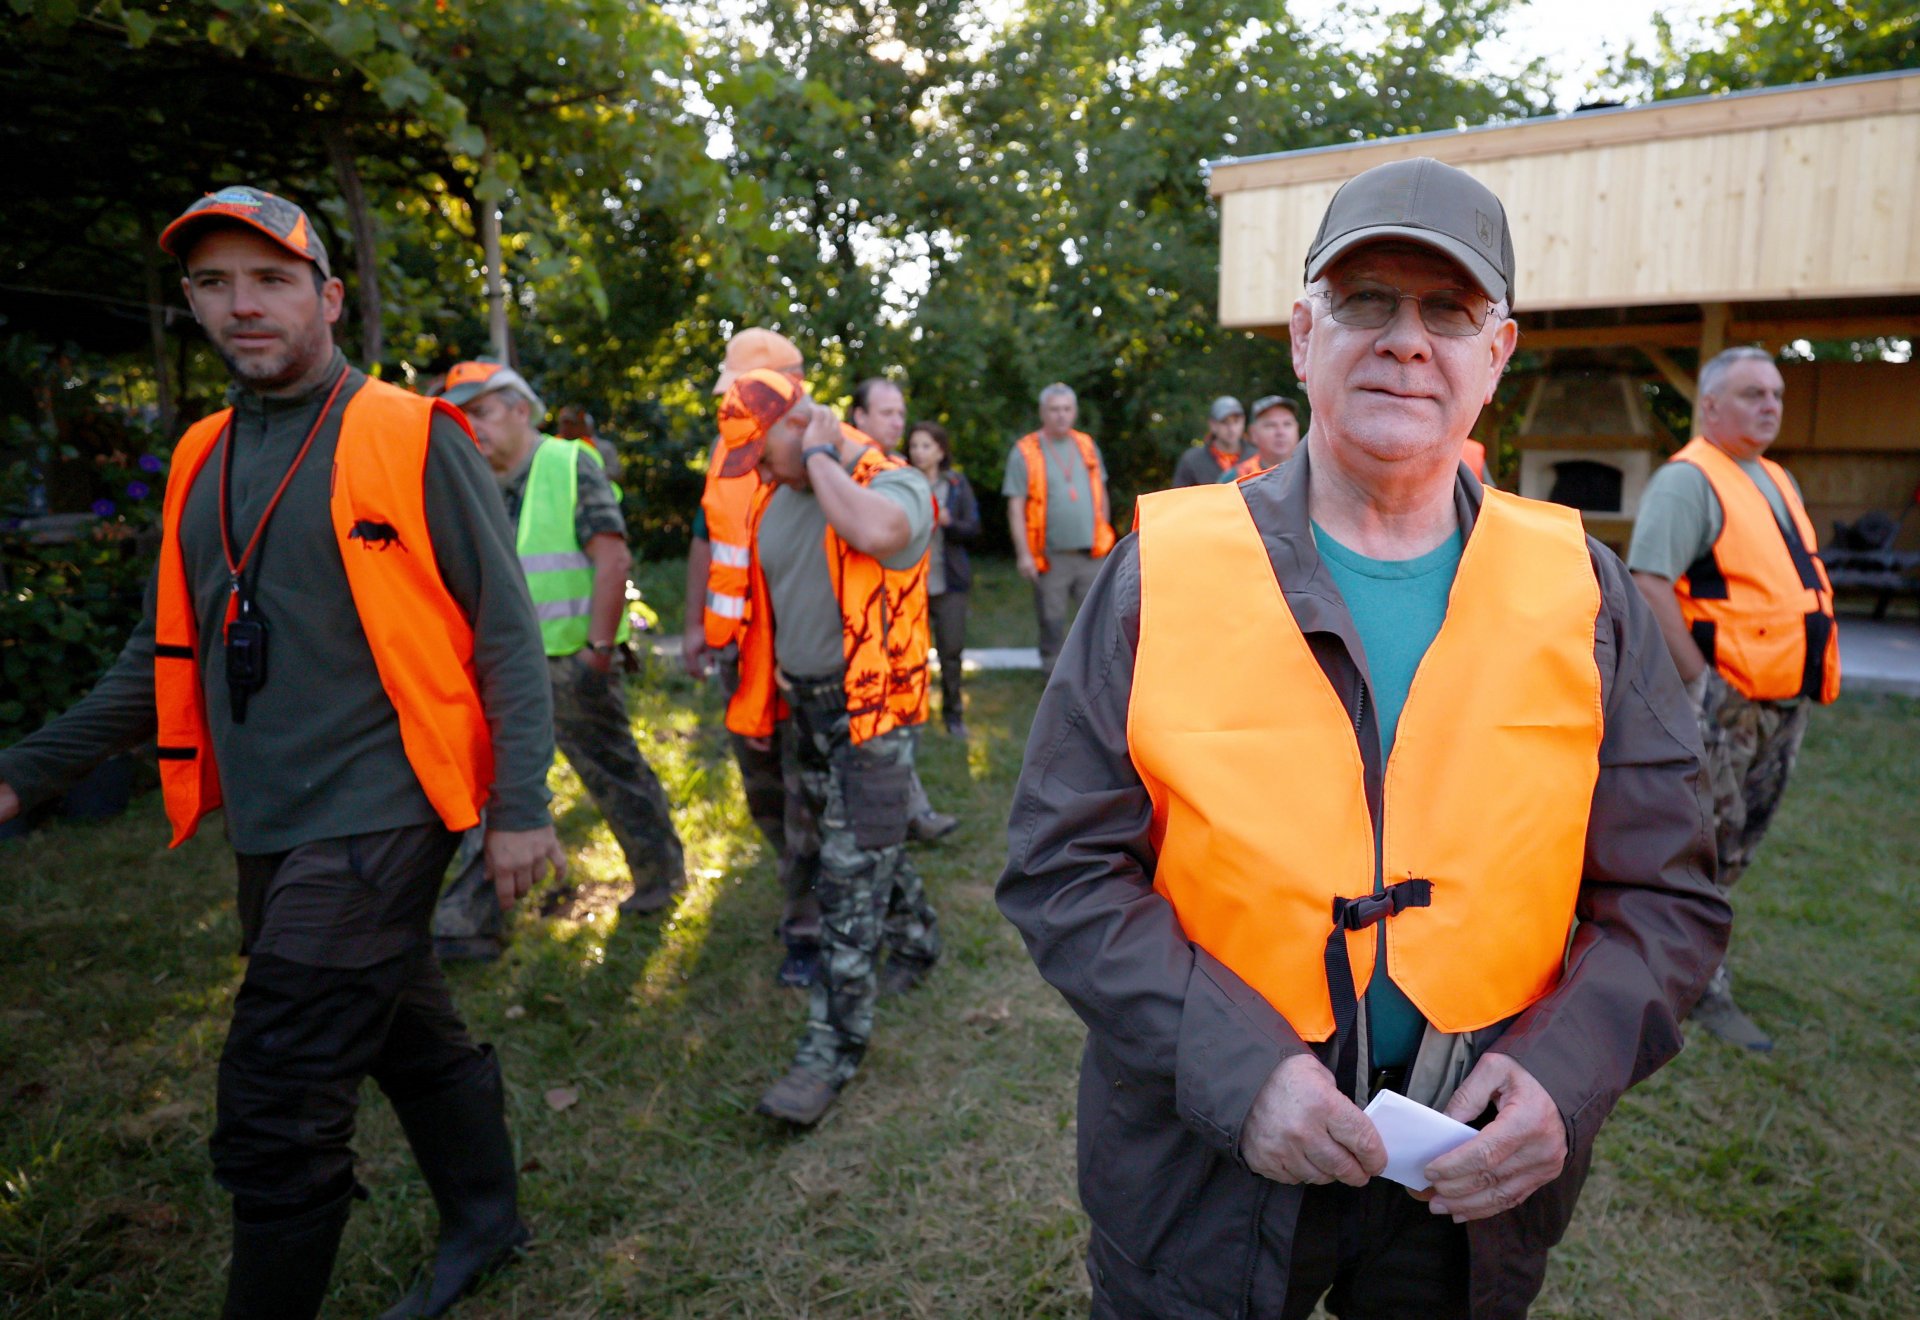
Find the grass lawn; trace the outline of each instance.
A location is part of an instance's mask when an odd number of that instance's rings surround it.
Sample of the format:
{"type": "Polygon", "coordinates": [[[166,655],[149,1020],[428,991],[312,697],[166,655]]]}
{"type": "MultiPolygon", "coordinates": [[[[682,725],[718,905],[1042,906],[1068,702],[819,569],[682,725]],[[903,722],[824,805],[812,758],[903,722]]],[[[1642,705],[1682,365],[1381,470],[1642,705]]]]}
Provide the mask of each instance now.
{"type": "MultiPolygon", "coordinates": [[[[935,802],[966,820],[956,836],[916,853],[940,909],[948,956],[925,989],[883,1006],[869,1063],[819,1132],[795,1138],[755,1118],[750,1106],[790,1055],[800,1002],[774,985],[774,871],[744,815],[711,693],[659,668],[633,692],[642,743],[676,799],[697,882],[666,921],[621,919],[618,850],[564,766],[552,776],[575,876],[523,906],[504,962],[452,972],[456,996],[477,1033],[501,1049],[537,1249],[458,1314],[478,1316],[1013,1317],[1085,1314],[1084,1225],[1073,1187],[1071,1104],[1081,1030],[992,907],[1005,809],[1038,686],[1036,674],[981,675],[971,684],[971,744],[927,734],[922,766],[935,802]]],[[[1780,1039],[1770,1060],[1702,1043],[1628,1099],[1605,1132],[1589,1192],[1535,1314],[1557,1317],[1908,1317],[1920,1310],[1920,1005],[1914,968],[1920,922],[1920,811],[1914,810],[1920,702],[1851,697],[1818,716],[1774,836],[1737,896],[1736,970],[1745,1003],[1780,1039]]],[[[215,1314],[226,1252],[226,1203],[207,1172],[214,1071],[238,972],[231,864],[217,830],[168,853],[156,794],[102,826],[55,825],[0,849],[0,1310],[17,1317],[215,1314]]],[[[434,1214],[386,1106],[370,1086],[358,1147],[371,1198],[349,1223],[328,1315],[365,1316],[391,1299],[429,1248],[434,1214]]]]}

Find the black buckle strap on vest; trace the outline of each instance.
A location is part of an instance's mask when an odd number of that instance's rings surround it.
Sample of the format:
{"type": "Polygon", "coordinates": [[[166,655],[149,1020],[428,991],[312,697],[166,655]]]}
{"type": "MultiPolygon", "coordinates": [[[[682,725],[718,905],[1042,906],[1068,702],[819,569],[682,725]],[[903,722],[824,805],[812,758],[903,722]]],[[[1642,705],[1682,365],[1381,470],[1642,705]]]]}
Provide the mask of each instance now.
{"type": "Polygon", "coordinates": [[[1834,620],[1823,612],[1815,611],[1806,615],[1804,620],[1805,636],[1805,652],[1800,696],[1821,701],[1824,688],[1828,641],[1834,626],[1834,620]]]}
{"type": "Polygon", "coordinates": [[[1328,1063],[1342,1091],[1351,1095],[1358,1065],[1355,1026],[1359,1003],[1346,943],[1346,932],[1363,930],[1410,907],[1430,907],[1432,900],[1432,882],[1423,878],[1413,878],[1385,887],[1382,893],[1350,899],[1337,897],[1332,900],[1332,927],[1325,947],[1324,964],[1336,1029],[1330,1044],[1328,1063]]]}

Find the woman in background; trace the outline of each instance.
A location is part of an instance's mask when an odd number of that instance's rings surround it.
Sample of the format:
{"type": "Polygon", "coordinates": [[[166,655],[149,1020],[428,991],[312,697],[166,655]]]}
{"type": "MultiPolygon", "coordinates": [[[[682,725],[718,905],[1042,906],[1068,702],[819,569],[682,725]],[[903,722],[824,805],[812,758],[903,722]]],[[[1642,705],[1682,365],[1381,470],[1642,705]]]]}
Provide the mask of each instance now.
{"type": "Polygon", "coordinates": [[[971,569],[964,543],[974,540],[981,528],[976,497],[966,477],[951,467],[947,431],[937,423],[922,420],[909,427],[908,460],[925,476],[934,494],[937,521],[929,554],[928,584],[934,647],[940,660],[943,720],[948,734],[964,738],[962,670],[971,569]]]}

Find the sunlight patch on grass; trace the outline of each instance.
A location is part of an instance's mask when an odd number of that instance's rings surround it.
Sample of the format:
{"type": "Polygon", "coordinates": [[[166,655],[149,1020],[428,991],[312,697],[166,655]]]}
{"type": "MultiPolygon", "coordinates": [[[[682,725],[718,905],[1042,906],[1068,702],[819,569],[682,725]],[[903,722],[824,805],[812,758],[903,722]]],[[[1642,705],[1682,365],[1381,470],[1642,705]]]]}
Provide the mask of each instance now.
{"type": "Polygon", "coordinates": [[[631,989],[634,996],[642,1005],[653,1007],[683,993],[709,933],[714,900],[721,887],[722,871],[709,869],[691,877],[671,916],[661,927],[661,943],[647,959],[642,973],[631,989]]]}

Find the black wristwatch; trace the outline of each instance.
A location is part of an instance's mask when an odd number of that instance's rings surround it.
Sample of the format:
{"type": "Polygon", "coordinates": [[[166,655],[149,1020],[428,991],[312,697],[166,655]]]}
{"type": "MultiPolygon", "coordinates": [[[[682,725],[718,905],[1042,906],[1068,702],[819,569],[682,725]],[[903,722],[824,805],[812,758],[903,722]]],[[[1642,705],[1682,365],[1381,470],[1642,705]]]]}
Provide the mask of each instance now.
{"type": "Polygon", "coordinates": [[[616,649],[616,643],[609,641],[590,641],[587,645],[587,649],[598,654],[612,654],[616,649]]]}
{"type": "Polygon", "coordinates": [[[818,454],[825,454],[831,457],[837,466],[840,461],[838,445],[827,443],[822,443],[810,447],[803,450],[802,457],[803,470],[810,462],[812,457],[818,454]]]}

